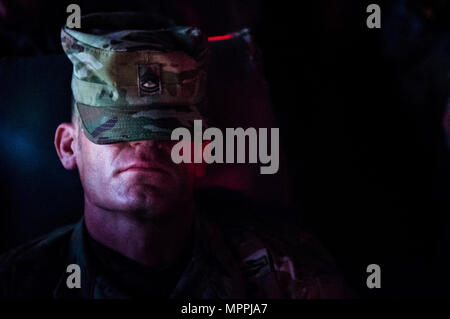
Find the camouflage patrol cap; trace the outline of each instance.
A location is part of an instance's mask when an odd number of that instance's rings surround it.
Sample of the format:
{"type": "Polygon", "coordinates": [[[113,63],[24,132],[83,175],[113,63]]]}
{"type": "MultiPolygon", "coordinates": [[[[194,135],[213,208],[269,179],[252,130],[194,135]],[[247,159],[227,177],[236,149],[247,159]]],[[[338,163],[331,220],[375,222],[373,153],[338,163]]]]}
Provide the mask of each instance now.
{"type": "Polygon", "coordinates": [[[107,144],[125,141],[156,139],[169,139],[173,128],[184,127],[193,130],[194,119],[204,119],[200,112],[204,103],[206,74],[204,66],[208,50],[206,37],[198,28],[175,25],[169,20],[157,16],[139,13],[98,13],[82,16],[80,29],[71,29],[66,26],[61,31],[62,48],[73,64],[71,88],[75,103],[75,113],[81,120],[83,130],[88,139],[97,144],[107,144]]]}

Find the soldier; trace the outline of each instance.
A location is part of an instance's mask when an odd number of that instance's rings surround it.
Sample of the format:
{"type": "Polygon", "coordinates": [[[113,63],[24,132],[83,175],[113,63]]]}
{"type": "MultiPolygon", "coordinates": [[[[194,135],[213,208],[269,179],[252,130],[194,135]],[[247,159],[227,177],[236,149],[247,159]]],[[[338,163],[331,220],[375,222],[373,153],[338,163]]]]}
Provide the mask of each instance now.
{"type": "Polygon", "coordinates": [[[84,189],[84,216],[78,223],[62,228],[11,251],[0,258],[0,296],[10,298],[139,298],[154,297],[177,298],[336,298],[348,296],[327,253],[306,233],[290,228],[280,213],[274,218],[269,217],[277,208],[261,207],[231,192],[220,192],[213,189],[198,193],[194,191],[196,182],[204,173],[204,164],[186,163],[174,164],[170,155],[174,142],[170,140],[171,130],[177,127],[192,129],[194,119],[204,119],[205,62],[208,51],[206,38],[198,28],[178,26],[163,18],[133,13],[104,13],[83,16],[80,29],[62,28],[61,36],[63,49],[73,64],[72,89],[72,122],[59,124],[55,136],[55,148],[65,169],[77,169],[84,189]],[[70,285],[68,265],[78,265],[79,284],[70,285]]]}

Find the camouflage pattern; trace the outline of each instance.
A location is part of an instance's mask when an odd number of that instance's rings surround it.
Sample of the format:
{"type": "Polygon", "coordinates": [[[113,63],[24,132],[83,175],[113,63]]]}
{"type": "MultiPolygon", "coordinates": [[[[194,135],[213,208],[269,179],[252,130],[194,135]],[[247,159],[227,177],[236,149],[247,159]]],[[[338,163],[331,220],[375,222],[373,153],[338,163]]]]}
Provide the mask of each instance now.
{"type": "Polygon", "coordinates": [[[81,29],[62,28],[61,35],[62,47],[73,65],[71,88],[76,104],[75,113],[82,120],[84,133],[93,143],[104,144],[126,141],[152,139],[170,139],[170,132],[177,127],[184,127],[193,130],[193,119],[204,119],[200,112],[205,102],[205,84],[206,80],[205,61],[208,52],[207,39],[198,28],[179,26],[166,22],[156,21],[155,17],[143,14],[127,13],[102,13],[84,16],[81,20],[81,29]]]}
{"type": "MultiPolygon", "coordinates": [[[[233,209],[229,206],[229,202],[220,204],[224,209],[210,210],[209,200],[219,198],[211,192],[205,192],[200,196],[208,196],[195,215],[194,244],[191,257],[175,286],[168,297],[176,299],[191,299],[201,298],[208,299],[253,298],[286,299],[347,298],[352,296],[339,275],[329,255],[309,233],[294,227],[278,216],[269,217],[257,208],[260,214],[248,213],[242,210],[243,204],[233,209]]],[[[91,255],[87,241],[87,232],[82,221],[55,231],[51,234],[24,245],[0,257],[0,298],[14,298],[97,299],[126,299],[135,297],[130,291],[124,290],[113,274],[99,270],[95,257],[91,255]],[[68,289],[66,283],[68,274],[65,267],[70,264],[78,264],[81,269],[81,289],[68,289]]],[[[227,192],[219,196],[234,197],[227,192]]]]}

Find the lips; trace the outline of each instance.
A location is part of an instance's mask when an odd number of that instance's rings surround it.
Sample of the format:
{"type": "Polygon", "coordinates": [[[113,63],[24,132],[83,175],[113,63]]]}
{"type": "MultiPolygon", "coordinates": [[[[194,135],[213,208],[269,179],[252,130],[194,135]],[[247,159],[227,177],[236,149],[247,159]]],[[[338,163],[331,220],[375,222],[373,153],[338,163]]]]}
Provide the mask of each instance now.
{"type": "Polygon", "coordinates": [[[153,173],[159,173],[169,175],[169,172],[165,169],[159,166],[151,165],[148,163],[136,163],[128,166],[124,168],[119,170],[119,173],[128,172],[132,172],[153,173]]]}

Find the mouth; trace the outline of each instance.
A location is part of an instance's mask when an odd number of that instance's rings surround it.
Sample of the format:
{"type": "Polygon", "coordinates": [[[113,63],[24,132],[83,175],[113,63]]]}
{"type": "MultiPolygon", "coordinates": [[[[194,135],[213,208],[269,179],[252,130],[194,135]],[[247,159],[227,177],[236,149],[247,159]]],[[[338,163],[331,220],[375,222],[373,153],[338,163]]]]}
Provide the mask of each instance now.
{"type": "Polygon", "coordinates": [[[155,173],[159,174],[170,175],[168,171],[162,168],[158,167],[154,167],[146,165],[133,165],[119,171],[119,173],[132,172],[136,173],[151,174],[155,174],[155,173]]]}

